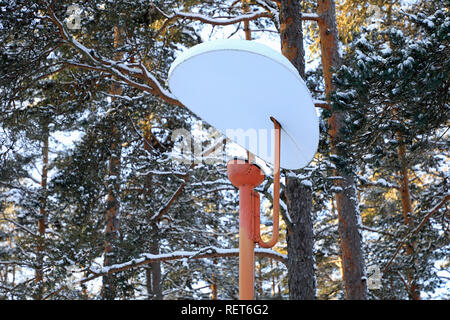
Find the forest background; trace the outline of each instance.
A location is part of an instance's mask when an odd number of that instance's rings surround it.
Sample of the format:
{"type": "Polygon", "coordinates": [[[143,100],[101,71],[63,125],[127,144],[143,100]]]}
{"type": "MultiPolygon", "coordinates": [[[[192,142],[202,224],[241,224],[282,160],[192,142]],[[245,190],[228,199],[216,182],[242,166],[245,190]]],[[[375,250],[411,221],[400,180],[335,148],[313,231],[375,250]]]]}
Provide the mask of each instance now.
{"type": "MultiPolygon", "coordinates": [[[[238,193],[226,177],[226,160],[244,153],[183,106],[168,90],[165,83],[171,62],[185,49],[202,42],[222,38],[252,39],[265,44],[289,57],[311,90],[320,120],[320,145],[315,158],[307,167],[296,171],[282,171],[280,242],[272,249],[256,248],[256,299],[450,299],[448,188],[449,51],[450,19],[448,1],[352,0],[292,0],[180,1],[136,0],[48,1],[0,0],[0,298],[5,299],[237,299],[238,193]],[[189,164],[173,159],[189,147],[189,164]],[[179,139],[174,133],[183,128],[193,139],[179,139]]],[[[263,166],[269,178],[257,189],[262,197],[262,233],[270,237],[272,193],[271,166],[263,166]]]]}

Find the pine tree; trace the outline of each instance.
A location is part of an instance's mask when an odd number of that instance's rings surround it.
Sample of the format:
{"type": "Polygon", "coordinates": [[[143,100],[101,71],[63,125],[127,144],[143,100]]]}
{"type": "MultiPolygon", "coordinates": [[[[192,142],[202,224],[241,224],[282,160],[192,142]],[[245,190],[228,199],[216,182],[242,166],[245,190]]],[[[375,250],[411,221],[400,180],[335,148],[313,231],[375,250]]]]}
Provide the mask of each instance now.
{"type": "MultiPolygon", "coordinates": [[[[409,15],[411,24],[415,24],[420,33],[420,38],[415,34],[407,35],[409,28],[403,30],[393,27],[380,31],[373,29],[367,30],[352,44],[352,52],[346,59],[347,65],[343,66],[335,79],[339,89],[333,98],[337,107],[348,110],[350,116],[347,120],[346,147],[354,160],[367,173],[360,179],[363,186],[373,186],[394,194],[393,209],[397,216],[384,215],[385,210],[380,211],[381,218],[371,218],[372,223],[381,227],[385,222],[392,228],[386,233],[388,250],[384,244],[372,251],[377,252],[375,263],[383,266],[383,279],[391,281],[391,295],[384,291],[389,297],[406,296],[412,299],[420,299],[423,285],[430,281],[436,283],[437,275],[430,272],[431,262],[439,259],[444,243],[435,227],[425,228],[425,222],[433,215],[438,215],[447,200],[445,193],[437,192],[431,200],[420,194],[429,194],[426,190],[436,190],[446,183],[446,178],[439,174],[432,177],[428,173],[438,169],[441,164],[434,159],[444,152],[440,141],[445,131],[447,109],[448,83],[448,50],[445,45],[448,40],[448,19],[442,10],[436,8],[432,15],[421,14],[409,15]],[[434,238],[436,249],[430,251],[429,240],[434,238]],[[418,237],[418,232],[424,232],[428,236],[418,237]],[[403,248],[407,253],[398,257],[403,248]],[[394,238],[402,239],[393,245],[394,238]]],[[[374,193],[369,193],[368,203],[375,200],[374,193]]],[[[367,208],[377,211],[371,204],[367,208]]]]}
{"type": "MultiPolygon", "coordinates": [[[[346,116],[341,110],[332,108],[328,123],[329,127],[331,159],[335,164],[335,174],[339,177],[335,181],[335,185],[340,190],[336,194],[336,206],[338,214],[338,227],[340,238],[341,257],[342,261],[343,277],[345,284],[345,290],[347,299],[367,299],[367,284],[365,280],[365,265],[361,231],[359,230],[360,224],[360,215],[356,193],[355,184],[352,172],[345,160],[349,155],[339,145],[342,134],[343,123],[346,116]]],[[[322,18],[319,24],[321,47],[322,66],[325,83],[325,93],[328,100],[334,88],[331,81],[333,68],[337,68],[340,64],[339,48],[336,22],[334,1],[323,0],[318,2],[318,12],[322,18]]]]}

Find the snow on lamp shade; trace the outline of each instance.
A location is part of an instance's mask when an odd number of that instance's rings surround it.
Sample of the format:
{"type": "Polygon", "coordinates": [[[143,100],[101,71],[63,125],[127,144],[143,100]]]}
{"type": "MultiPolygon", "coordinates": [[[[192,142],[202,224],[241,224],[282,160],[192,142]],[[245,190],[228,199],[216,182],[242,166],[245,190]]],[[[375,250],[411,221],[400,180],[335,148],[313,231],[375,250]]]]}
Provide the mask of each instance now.
{"type": "Polygon", "coordinates": [[[168,83],[171,93],[195,114],[234,141],[268,163],[273,163],[274,128],[271,116],[278,120],[282,127],[281,140],[281,167],[287,169],[297,169],[306,166],[312,159],[317,149],[319,137],[319,129],[317,116],[311,96],[304,82],[293,65],[283,55],[264,45],[253,41],[228,39],[202,43],[187,50],[178,56],[169,70],[168,83]]]}

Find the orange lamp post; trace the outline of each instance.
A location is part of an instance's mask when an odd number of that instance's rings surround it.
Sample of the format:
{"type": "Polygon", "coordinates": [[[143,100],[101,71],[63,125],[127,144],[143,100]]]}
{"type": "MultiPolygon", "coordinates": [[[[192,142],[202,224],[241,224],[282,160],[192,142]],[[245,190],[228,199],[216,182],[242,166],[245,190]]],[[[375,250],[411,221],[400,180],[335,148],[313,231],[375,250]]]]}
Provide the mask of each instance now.
{"type": "Polygon", "coordinates": [[[272,239],[268,242],[263,242],[260,235],[260,195],[253,189],[264,181],[265,176],[262,170],[256,165],[247,160],[232,160],[227,163],[227,171],[228,177],[233,185],[239,188],[239,298],[242,300],[250,300],[254,298],[254,249],[256,243],[265,248],[273,247],[278,242],[279,214],[280,165],[280,124],[273,118],[270,119],[274,122],[275,130],[275,146],[274,179],[273,214],[273,232],[272,239]]]}

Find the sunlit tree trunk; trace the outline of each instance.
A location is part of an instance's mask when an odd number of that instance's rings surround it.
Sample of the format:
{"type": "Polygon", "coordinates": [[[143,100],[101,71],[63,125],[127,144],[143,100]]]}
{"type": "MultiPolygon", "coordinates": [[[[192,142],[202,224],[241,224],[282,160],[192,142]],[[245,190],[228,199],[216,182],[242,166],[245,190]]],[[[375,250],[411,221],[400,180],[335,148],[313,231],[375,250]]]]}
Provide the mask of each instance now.
{"type": "MultiPolygon", "coordinates": [[[[161,266],[160,262],[155,262],[149,264],[146,268],[146,283],[148,299],[163,300],[161,284],[161,266]]],[[[148,211],[146,216],[150,231],[148,237],[149,249],[151,254],[159,255],[159,229],[157,221],[150,221],[150,217],[152,216],[152,212],[148,211]]],[[[143,135],[143,146],[144,150],[147,154],[151,153],[153,148],[156,143],[151,131],[151,115],[147,115],[142,127],[143,135]]],[[[153,177],[152,173],[147,173],[144,184],[145,200],[146,204],[152,202],[153,184],[153,177]]]]}
{"type": "MultiPolygon", "coordinates": [[[[335,184],[343,190],[336,194],[336,205],[338,213],[338,227],[340,238],[340,244],[343,268],[343,278],[345,285],[346,298],[361,300],[367,299],[367,282],[365,272],[365,266],[364,255],[362,247],[362,235],[359,229],[360,225],[360,215],[356,192],[355,182],[348,171],[343,167],[338,164],[335,173],[341,179],[336,179],[335,184]]],[[[332,67],[337,68],[340,64],[340,59],[338,49],[338,39],[335,9],[335,4],[333,0],[318,0],[319,27],[323,73],[325,82],[325,92],[328,99],[333,90],[332,77],[332,67]]],[[[341,158],[346,158],[345,152],[336,147],[341,139],[341,130],[344,124],[344,116],[343,112],[332,110],[332,117],[329,119],[331,151],[334,156],[341,158]]]]}
{"type": "MultiPolygon", "coordinates": [[[[397,131],[397,138],[399,145],[398,150],[398,154],[400,169],[399,171],[400,175],[400,190],[402,206],[402,212],[404,224],[411,229],[414,227],[413,220],[411,216],[413,213],[412,208],[412,204],[409,185],[408,169],[408,165],[406,155],[406,149],[401,132],[397,131]]],[[[406,270],[407,274],[408,289],[407,287],[409,297],[414,300],[420,300],[420,288],[415,280],[414,273],[411,267],[406,270]]],[[[414,252],[416,245],[415,240],[410,242],[406,243],[406,251],[407,255],[412,256],[414,252]]]]}
{"type": "MultiPolygon", "coordinates": [[[[105,235],[104,259],[103,264],[105,267],[114,264],[117,258],[117,248],[114,243],[117,239],[117,234],[119,226],[118,215],[119,217],[119,201],[120,179],[120,164],[121,158],[120,129],[115,123],[111,116],[110,135],[110,156],[108,168],[108,193],[106,203],[106,211],[105,218],[106,222],[105,235]]],[[[102,293],[102,298],[108,300],[114,299],[117,293],[116,276],[113,274],[103,276],[102,293]]],[[[114,49],[120,47],[123,41],[120,32],[120,28],[116,26],[114,29],[114,49]]],[[[113,95],[121,95],[123,88],[114,82],[111,86],[110,93],[113,95]]],[[[119,60],[122,54],[116,52],[115,59],[119,60]]]]}
{"type": "Polygon", "coordinates": [[[211,300],[217,300],[218,298],[217,293],[218,295],[217,288],[217,284],[215,275],[213,272],[211,279],[211,300]]]}
{"type": "MultiPolygon", "coordinates": [[[[244,21],[244,25],[245,39],[248,40],[252,40],[251,30],[250,28],[249,21],[247,20],[244,21]]],[[[248,12],[249,12],[248,5],[249,0],[242,0],[242,10],[244,14],[248,12]]]]}

